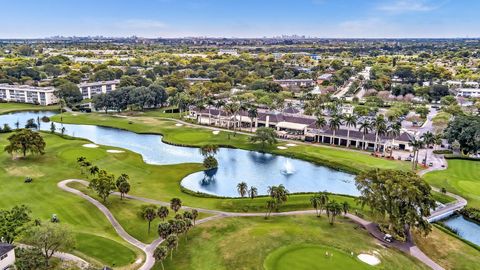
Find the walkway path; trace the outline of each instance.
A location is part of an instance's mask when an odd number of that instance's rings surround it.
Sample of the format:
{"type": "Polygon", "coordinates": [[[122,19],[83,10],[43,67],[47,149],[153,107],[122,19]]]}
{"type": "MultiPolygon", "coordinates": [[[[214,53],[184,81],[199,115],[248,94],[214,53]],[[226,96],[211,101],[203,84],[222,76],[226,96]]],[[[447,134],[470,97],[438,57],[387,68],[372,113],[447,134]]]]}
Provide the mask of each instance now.
{"type": "MultiPolygon", "coordinates": [[[[88,262],[81,258],[75,255],[69,253],[59,252],[55,252],[52,256],[59,259],[62,261],[67,261],[72,262],[77,265],[80,269],[87,269],[90,265],[88,262]]],[[[30,249],[28,248],[33,248],[32,246],[24,244],[18,244],[17,246],[21,248],[30,249]]]]}
{"type": "MultiPolygon", "coordinates": [[[[163,239],[159,238],[154,241],[150,244],[143,243],[128,234],[113,216],[113,215],[103,204],[78,190],[67,186],[68,183],[76,182],[84,185],[88,185],[88,181],[76,179],[70,179],[59,182],[57,185],[61,189],[79,196],[89,201],[97,207],[107,218],[120,236],[126,241],[145,252],[146,258],[144,264],[138,269],[143,270],[148,270],[152,268],[155,262],[153,255],[155,248],[162,243],[163,239]]],[[[416,258],[435,270],[442,270],[443,268],[434,262],[412,243],[410,242],[405,243],[396,241],[392,243],[388,243],[383,240],[384,234],[380,231],[375,223],[365,220],[355,215],[347,214],[345,216],[365,228],[369,233],[386,246],[396,248],[416,258]]],[[[228,212],[198,208],[194,208],[201,212],[209,213],[214,215],[197,221],[196,224],[201,224],[216,219],[230,217],[247,217],[264,216],[266,213],[244,213],[228,212]]],[[[316,210],[301,210],[297,211],[271,213],[271,216],[286,216],[297,215],[316,214],[316,210]]],[[[127,198],[133,199],[155,204],[166,205],[170,203],[130,195],[126,195],[127,198]]],[[[186,209],[193,209],[190,207],[183,207],[186,209]]],[[[117,192],[113,194],[119,195],[117,192]]]]}

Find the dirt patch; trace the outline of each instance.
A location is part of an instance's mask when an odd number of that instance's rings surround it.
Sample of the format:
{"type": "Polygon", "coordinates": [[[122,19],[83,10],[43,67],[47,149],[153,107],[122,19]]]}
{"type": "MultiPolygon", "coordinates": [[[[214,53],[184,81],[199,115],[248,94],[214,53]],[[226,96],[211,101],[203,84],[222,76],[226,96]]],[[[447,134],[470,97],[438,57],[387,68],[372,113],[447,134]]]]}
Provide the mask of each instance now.
{"type": "Polygon", "coordinates": [[[36,178],[44,176],[44,174],[37,169],[36,168],[19,166],[14,166],[16,167],[9,167],[5,168],[6,171],[9,175],[23,177],[29,177],[36,178]]]}

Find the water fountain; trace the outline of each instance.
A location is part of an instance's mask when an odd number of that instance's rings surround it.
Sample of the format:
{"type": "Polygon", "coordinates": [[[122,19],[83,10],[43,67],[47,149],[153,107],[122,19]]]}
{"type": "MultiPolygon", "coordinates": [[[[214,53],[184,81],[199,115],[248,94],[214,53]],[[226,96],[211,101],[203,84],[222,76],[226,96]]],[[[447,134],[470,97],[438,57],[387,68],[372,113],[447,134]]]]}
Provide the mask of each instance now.
{"type": "Polygon", "coordinates": [[[290,175],[295,173],[295,168],[291,162],[287,159],[284,164],[284,167],[281,172],[286,175],[290,175]]]}

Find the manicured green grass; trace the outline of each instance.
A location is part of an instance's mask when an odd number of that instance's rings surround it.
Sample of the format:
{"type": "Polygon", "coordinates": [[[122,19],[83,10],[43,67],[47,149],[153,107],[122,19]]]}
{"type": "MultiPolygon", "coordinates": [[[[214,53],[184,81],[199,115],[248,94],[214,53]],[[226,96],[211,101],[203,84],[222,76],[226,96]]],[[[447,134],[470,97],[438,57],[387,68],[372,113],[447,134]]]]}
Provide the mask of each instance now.
{"type": "MultiPolygon", "coordinates": [[[[175,217],[175,214],[173,210],[169,209],[169,215],[164,221],[157,217],[154,221],[151,222],[151,230],[148,234],[148,222],[140,215],[142,207],[149,204],[137,200],[127,199],[122,199],[118,196],[113,195],[108,198],[106,205],[105,204],[126,231],[135,238],[145,243],[150,243],[158,237],[157,229],[159,224],[175,217]]],[[[70,183],[68,186],[76,189],[100,201],[101,200],[94,191],[79,183],[70,183]]],[[[198,220],[212,215],[200,212],[196,220],[198,220]]],[[[184,210],[180,209],[179,214],[183,214],[184,210]]]]}
{"type": "Polygon", "coordinates": [[[473,207],[480,208],[480,162],[477,161],[449,159],[448,162],[448,167],[446,170],[430,172],[423,177],[430,183],[430,184],[440,188],[444,187],[450,192],[458,194],[468,200],[469,206],[473,207]]]}
{"type": "Polygon", "coordinates": [[[426,237],[421,236],[417,234],[414,234],[414,240],[417,245],[426,255],[446,269],[456,269],[460,270],[471,269],[471,270],[478,269],[478,261],[480,254],[480,252],[474,248],[466,244],[460,240],[434,227],[432,232],[426,237]]]}
{"type": "Polygon", "coordinates": [[[360,270],[365,269],[375,269],[354,256],[343,251],[320,245],[304,244],[297,245],[292,245],[284,246],[274,251],[268,255],[265,261],[264,266],[266,270],[288,270],[292,269],[301,270],[327,270],[332,269],[347,270],[356,269],[360,270]]]}
{"type": "Polygon", "coordinates": [[[59,106],[55,105],[47,106],[35,105],[31,104],[19,103],[0,103],[0,114],[3,114],[16,111],[50,111],[59,110],[59,106]]]}
{"type": "MultiPolygon", "coordinates": [[[[86,141],[78,140],[67,140],[54,135],[42,134],[47,143],[46,154],[42,156],[14,160],[6,153],[0,152],[0,209],[10,208],[15,205],[26,204],[32,211],[32,216],[47,223],[52,214],[57,214],[62,224],[66,224],[70,226],[76,235],[77,239],[82,238],[78,241],[75,251],[93,259],[103,264],[109,264],[114,261],[118,266],[130,264],[135,261],[137,257],[141,256],[141,252],[119,238],[105,216],[91,204],[78,196],[62,191],[56,186],[59,181],[70,178],[81,177],[75,167],[75,155],[71,156],[86,141]],[[25,184],[24,180],[26,176],[34,178],[33,183],[25,184]],[[112,258],[112,252],[125,255],[118,258],[112,258]],[[104,245],[92,249],[98,241],[104,245]]],[[[0,139],[0,149],[4,148],[8,134],[1,134],[0,139]]],[[[102,156],[97,152],[91,152],[91,155],[102,156]]]]}
{"type": "MultiPolygon", "coordinates": [[[[63,122],[77,124],[93,124],[124,129],[140,133],[154,133],[163,134],[166,142],[183,145],[194,146],[201,146],[207,144],[214,144],[250,150],[262,150],[260,144],[253,144],[248,140],[248,136],[239,134],[235,136],[231,133],[222,131],[217,135],[214,135],[211,130],[201,127],[188,127],[184,126],[180,127],[176,126],[174,121],[167,120],[156,117],[143,116],[119,117],[107,114],[92,113],[90,114],[63,114],[63,122]]],[[[340,148],[323,146],[315,146],[302,144],[295,147],[290,147],[286,150],[277,149],[276,145],[263,150],[269,152],[299,158],[320,164],[352,172],[356,172],[372,168],[384,168],[408,170],[410,167],[408,162],[384,159],[371,156],[366,153],[357,151],[348,151],[340,148]]],[[[60,116],[55,116],[51,118],[55,121],[60,121],[60,116]]],[[[280,143],[277,145],[282,145],[286,143],[280,143]]]]}
{"type": "MultiPolygon", "coordinates": [[[[173,256],[173,260],[167,259],[164,263],[166,269],[194,269],[198,270],[207,269],[264,269],[264,263],[268,256],[280,248],[301,245],[317,245],[326,247],[341,253],[335,253],[331,262],[333,267],[327,269],[343,269],[348,258],[341,258],[353,252],[355,257],[361,253],[371,253],[376,251],[382,263],[374,268],[383,269],[428,269],[419,262],[412,258],[392,249],[386,249],[378,245],[374,239],[367,232],[348,220],[340,217],[334,226],[329,225],[325,216],[318,218],[314,216],[291,216],[289,217],[272,217],[266,221],[263,217],[245,218],[226,218],[199,225],[192,229],[188,236],[188,241],[182,236],[178,249],[173,256]]],[[[325,252],[317,258],[317,265],[321,265],[325,257],[325,252]]],[[[296,257],[298,263],[309,258],[302,257],[296,257]]],[[[288,268],[270,268],[267,260],[267,269],[286,269],[288,268]]],[[[362,262],[354,261],[356,266],[361,266],[362,262]]],[[[367,264],[365,268],[357,268],[353,267],[348,269],[368,269],[367,264]]],[[[158,263],[154,269],[162,269],[158,263]]],[[[300,269],[293,267],[288,269],[300,269]]]]}

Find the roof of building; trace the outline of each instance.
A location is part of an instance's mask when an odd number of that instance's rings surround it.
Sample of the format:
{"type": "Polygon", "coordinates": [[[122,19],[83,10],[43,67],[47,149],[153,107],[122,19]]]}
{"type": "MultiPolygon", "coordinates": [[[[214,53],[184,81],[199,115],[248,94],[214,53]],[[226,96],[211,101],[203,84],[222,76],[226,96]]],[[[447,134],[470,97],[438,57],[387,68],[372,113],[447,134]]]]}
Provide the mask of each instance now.
{"type": "Polygon", "coordinates": [[[116,80],[105,81],[87,82],[81,83],[77,86],[81,87],[96,86],[106,85],[117,84],[121,83],[120,82],[120,80],[116,79],[116,80]]]}
{"type": "Polygon", "coordinates": [[[1,256],[7,253],[13,249],[16,247],[10,244],[4,243],[0,243],[0,256],[1,256]]]}
{"type": "Polygon", "coordinates": [[[39,87],[27,85],[16,85],[4,84],[0,84],[0,89],[18,90],[21,91],[34,91],[47,92],[51,92],[55,91],[55,88],[53,87],[39,87]]]}

